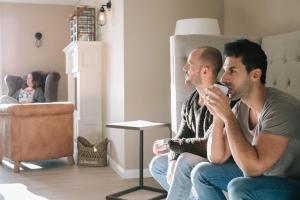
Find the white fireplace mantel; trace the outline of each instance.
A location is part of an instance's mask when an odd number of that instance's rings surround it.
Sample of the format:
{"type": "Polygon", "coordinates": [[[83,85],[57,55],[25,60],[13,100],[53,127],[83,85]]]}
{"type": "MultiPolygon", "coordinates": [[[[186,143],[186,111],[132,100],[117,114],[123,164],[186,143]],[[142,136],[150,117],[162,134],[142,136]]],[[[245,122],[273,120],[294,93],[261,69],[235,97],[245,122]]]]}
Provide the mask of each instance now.
{"type": "Polygon", "coordinates": [[[74,103],[76,107],[74,114],[74,120],[75,136],[83,136],[93,141],[99,141],[102,136],[101,132],[102,128],[101,109],[101,54],[101,42],[97,41],[73,41],[68,46],[63,49],[66,57],[66,72],[68,76],[68,100],[74,103]]]}

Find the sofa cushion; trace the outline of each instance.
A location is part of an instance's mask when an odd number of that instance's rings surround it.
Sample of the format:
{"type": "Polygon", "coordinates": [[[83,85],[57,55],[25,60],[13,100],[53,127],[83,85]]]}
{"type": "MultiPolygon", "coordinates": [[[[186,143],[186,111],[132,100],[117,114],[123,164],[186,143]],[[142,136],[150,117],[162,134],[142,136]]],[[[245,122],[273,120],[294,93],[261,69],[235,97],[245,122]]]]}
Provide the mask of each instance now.
{"type": "Polygon", "coordinates": [[[262,42],[262,46],[268,58],[268,64],[266,85],[269,86],[275,87],[290,94],[294,96],[300,100],[300,80],[299,76],[300,72],[300,31],[295,31],[293,32],[268,36],[263,37],[262,42]]]}

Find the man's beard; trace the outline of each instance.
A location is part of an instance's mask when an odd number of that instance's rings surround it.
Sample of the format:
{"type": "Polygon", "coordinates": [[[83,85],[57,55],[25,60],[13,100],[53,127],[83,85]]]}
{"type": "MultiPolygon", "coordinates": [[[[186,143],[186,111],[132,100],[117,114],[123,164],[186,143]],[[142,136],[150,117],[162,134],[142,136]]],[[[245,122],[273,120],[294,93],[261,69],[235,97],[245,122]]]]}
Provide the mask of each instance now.
{"type": "Polygon", "coordinates": [[[195,87],[203,82],[202,81],[200,78],[199,76],[199,78],[195,80],[195,76],[194,79],[194,80],[193,82],[190,78],[189,80],[189,77],[186,73],[185,80],[185,84],[188,86],[194,86],[195,87]]]}
{"type": "Polygon", "coordinates": [[[189,80],[185,80],[185,85],[188,86],[194,86],[194,84],[189,80]]]}
{"type": "Polygon", "coordinates": [[[231,100],[237,100],[242,98],[248,95],[248,94],[251,89],[251,84],[250,79],[246,79],[241,85],[242,87],[236,89],[238,90],[234,90],[235,92],[236,93],[231,93],[232,89],[234,89],[231,84],[227,84],[225,85],[229,88],[229,92],[230,94],[231,100]]]}
{"type": "Polygon", "coordinates": [[[191,80],[189,79],[189,75],[187,74],[185,74],[184,78],[184,82],[187,86],[191,86],[192,84],[191,80]]]}

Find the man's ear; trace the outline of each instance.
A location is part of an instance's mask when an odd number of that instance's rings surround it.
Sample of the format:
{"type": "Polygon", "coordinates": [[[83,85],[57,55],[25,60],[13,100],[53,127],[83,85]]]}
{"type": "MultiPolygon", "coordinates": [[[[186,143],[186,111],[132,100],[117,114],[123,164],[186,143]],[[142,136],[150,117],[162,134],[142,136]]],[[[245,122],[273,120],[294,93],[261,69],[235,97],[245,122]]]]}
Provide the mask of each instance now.
{"type": "Polygon", "coordinates": [[[261,69],[257,69],[259,68],[252,70],[251,73],[251,79],[254,81],[260,81],[261,75],[262,77],[262,73],[261,69]]]}
{"type": "Polygon", "coordinates": [[[202,67],[202,72],[203,74],[207,74],[209,70],[209,66],[206,64],[205,63],[202,67]]]}

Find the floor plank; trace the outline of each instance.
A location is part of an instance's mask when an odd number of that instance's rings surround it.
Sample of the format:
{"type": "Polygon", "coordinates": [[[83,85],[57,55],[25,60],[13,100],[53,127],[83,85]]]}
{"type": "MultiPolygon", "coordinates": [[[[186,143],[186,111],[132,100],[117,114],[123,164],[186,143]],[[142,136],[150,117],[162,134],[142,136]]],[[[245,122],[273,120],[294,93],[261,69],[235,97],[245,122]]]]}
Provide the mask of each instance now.
{"type": "MultiPolygon", "coordinates": [[[[97,167],[69,166],[66,159],[60,159],[56,160],[42,161],[31,163],[42,168],[38,169],[32,169],[22,166],[24,168],[19,173],[15,173],[8,167],[4,164],[0,166],[0,199],[11,200],[18,199],[27,200],[84,200],[82,199],[94,200],[105,199],[106,195],[120,191],[138,185],[138,179],[121,179],[110,167],[97,167]]],[[[126,199],[147,199],[158,194],[145,190],[126,195],[126,199]]],[[[158,184],[151,178],[145,178],[144,184],[146,185],[160,188],[158,184]]]]}

